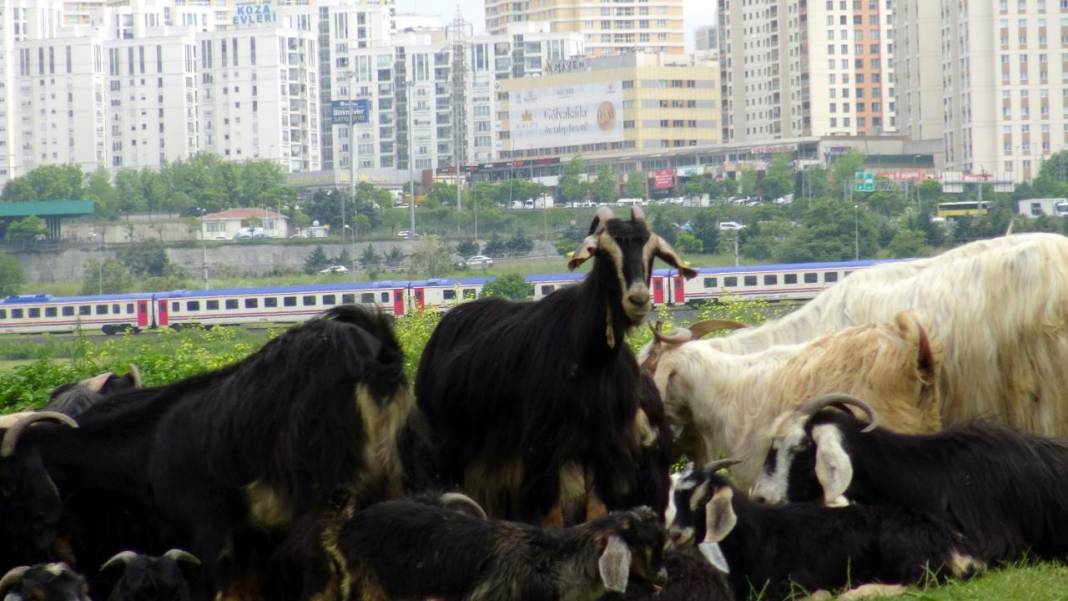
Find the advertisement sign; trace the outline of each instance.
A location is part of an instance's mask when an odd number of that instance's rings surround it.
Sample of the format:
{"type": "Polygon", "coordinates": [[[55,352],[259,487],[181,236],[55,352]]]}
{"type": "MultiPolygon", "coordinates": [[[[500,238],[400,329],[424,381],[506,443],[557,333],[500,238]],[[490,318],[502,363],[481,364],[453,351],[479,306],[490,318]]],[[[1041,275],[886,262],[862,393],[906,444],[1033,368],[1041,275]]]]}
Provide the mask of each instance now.
{"type": "Polygon", "coordinates": [[[369,123],[370,103],[369,99],[355,99],[353,100],[335,100],[331,101],[331,114],[332,122],[336,124],[348,123],[351,115],[353,123],[360,124],[369,123]]]}
{"type": "Polygon", "coordinates": [[[580,84],[510,92],[509,96],[512,125],[511,137],[513,150],[523,150],[615,142],[622,142],[623,136],[622,81],[580,84]]]}
{"type": "Polygon", "coordinates": [[[232,23],[235,27],[246,27],[254,25],[273,24],[277,22],[277,15],[272,9],[269,3],[263,2],[258,3],[240,3],[235,5],[232,23]]]}
{"type": "Polygon", "coordinates": [[[674,186],[674,178],[675,174],[673,170],[669,169],[661,169],[653,172],[653,188],[657,190],[669,189],[674,186]]]}

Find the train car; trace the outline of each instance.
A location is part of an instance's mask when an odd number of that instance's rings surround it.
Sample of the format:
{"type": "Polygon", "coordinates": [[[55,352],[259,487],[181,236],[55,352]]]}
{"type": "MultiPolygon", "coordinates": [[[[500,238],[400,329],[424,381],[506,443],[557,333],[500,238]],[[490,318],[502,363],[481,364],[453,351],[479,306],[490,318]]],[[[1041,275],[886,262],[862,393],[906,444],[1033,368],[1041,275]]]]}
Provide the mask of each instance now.
{"type": "Polygon", "coordinates": [[[585,273],[567,272],[563,273],[527,276],[526,281],[533,286],[533,300],[537,301],[543,298],[549,294],[564,287],[576,285],[580,283],[585,277],[585,273]]]}
{"type": "Polygon", "coordinates": [[[68,332],[78,329],[98,329],[110,334],[130,329],[135,330],[156,325],[151,293],[131,293],[126,294],[60,297],[45,294],[10,296],[0,301],[0,333],[68,332]]]}

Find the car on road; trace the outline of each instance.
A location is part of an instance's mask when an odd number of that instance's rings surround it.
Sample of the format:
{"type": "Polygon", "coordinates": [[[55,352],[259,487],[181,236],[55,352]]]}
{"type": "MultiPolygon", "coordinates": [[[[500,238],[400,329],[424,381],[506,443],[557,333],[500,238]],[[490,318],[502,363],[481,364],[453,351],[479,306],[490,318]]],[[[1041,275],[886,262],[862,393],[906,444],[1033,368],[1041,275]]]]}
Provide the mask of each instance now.
{"type": "Polygon", "coordinates": [[[735,231],[740,230],[745,228],[744,225],[737,222],[731,221],[724,221],[719,224],[718,227],[720,231],[735,231]]]}
{"type": "Polygon", "coordinates": [[[490,257],[483,255],[476,255],[468,258],[464,263],[469,267],[479,267],[477,266],[486,267],[494,265],[494,260],[490,257]]]}
{"type": "Polygon", "coordinates": [[[319,270],[319,274],[341,274],[348,273],[349,269],[343,265],[331,265],[319,270]]]}
{"type": "Polygon", "coordinates": [[[398,238],[405,239],[415,239],[419,238],[419,234],[406,230],[402,230],[397,233],[398,238]]]}

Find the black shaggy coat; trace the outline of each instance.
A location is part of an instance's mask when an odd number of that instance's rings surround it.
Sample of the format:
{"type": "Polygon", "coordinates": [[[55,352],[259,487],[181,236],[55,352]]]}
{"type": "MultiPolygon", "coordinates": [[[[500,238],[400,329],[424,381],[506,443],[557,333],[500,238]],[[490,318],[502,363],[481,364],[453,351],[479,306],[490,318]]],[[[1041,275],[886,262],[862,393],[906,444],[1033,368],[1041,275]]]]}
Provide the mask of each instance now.
{"type": "MultiPolygon", "coordinates": [[[[477,497],[493,517],[536,522],[551,512],[559,497],[561,468],[569,463],[583,467],[587,484],[610,510],[646,504],[661,512],[666,504],[668,464],[649,457],[635,435],[635,415],[644,401],[653,431],[667,431],[656,388],[643,383],[641,370],[623,338],[631,325],[621,305],[621,283],[615,265],[608,257],[597,256],[593,269],[580,285],[561,289],[536,302],[514,302],[491,297],[460,305],[444,315],[425,348],[414,385],[418,404],[429,420],[432,437],[439,449],[439,485],[444,488],[460,488],[477,497]],[[471,480],[504,480],[517,470],[519,483],[490,499],[478,489],[487,484],[471,480]],[[483,476],[471,476],[470,470],[481,471],[483,476]]],[[[610,220],[607,228],[626,253],[638,253],[650,234],[642,222],[610,220]]]]}
{"type": "MultiPolygon", "coordinates": [[[[282,335],[237,364],[167,386],[129,391],[110,396],[80,415],[78,431],[44,424],[27,431],[19,442],[15,460],[38,453],[62,492],[118,494],[137,501],[158,516],[161,545],[188,549],[206,564],[198,598],[208,598],[240,577],[244,546],[257,547],[284,542],[291,549],[314,549],[318,543],[317,518],[337,489],[350,488],[374,498],[394,489],[394,484],[370,478],[367,450],[373,434],[363,424],[375,416],[362,415],[356,398],[365,397],[364,408],[384,411],[407,398],[402,353],[386,316],[356,307],[339,307],[282,335]]],[[[135,550],[162,552],[162,548],[135,550]]]]}
{"type": "MultiPolygon", "coordinates": [[[[972,540],[978,556],[988,562],[1013,562],[1028,554],[1047,559],[1068,558],[1068,441],[1021,432],[999,424],[978,422],[956,425],[936,434],[903,435],[879,427],[868,433],[860,432],[869,424],[840,411],[822,411],[805,425],[808,432],[819,424],[837,424],[842,434],[842,446],[852,462],[853,476],[844,496],[857,503],[904,506],[935,515],[953,525],[972,540]]],[[[789,470],[788,498],[811,501],[822,497],[822,490],[815,478],[815,448],[795,456],[789,470]]]]}
{"type": "Polygon", "coordinates": [[[695,552],[669,550],[664,553],[663,562],[668,574],[668,581],[661,587],[656,587],[646,582],[636,582],[628,586],[626,593],[611,593],[605,596],[602,601],[733,601],[734,597],[726,577],[710,565],[705,559],[695,552]]]}

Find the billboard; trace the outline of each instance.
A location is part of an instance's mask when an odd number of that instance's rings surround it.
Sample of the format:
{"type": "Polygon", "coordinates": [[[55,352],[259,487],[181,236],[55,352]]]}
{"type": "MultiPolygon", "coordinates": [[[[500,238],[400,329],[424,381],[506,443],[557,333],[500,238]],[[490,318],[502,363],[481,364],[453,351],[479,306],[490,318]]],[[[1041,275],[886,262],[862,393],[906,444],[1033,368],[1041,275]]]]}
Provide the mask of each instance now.
{"type": "Polygon", "coordinates": [[[369,123],[370,103],[369,99],[355,99],[353,100],[335,100],[331,101],[331,119],[333,123],[338,124],[348,123],[351,117],[353,122],[359,124],[369,123]]]}
{"type": "Polygon", "coordinates": [[[653,172],[653,189],[660,190],[671,189],[674,185],[675,172],[671,169],[661,169],[653,172]]]}
{"type": "Polygon", "coordinates": [[[522,150],[603,143],[622,142],[623,136],[622,81],[587,83],[509,92],[511,127],[512,150],[522,150]]]}
{"type": "Polygon", "coordinates": [[[260,2],[256,3],[239,3],[235,5],[232,23],[235,27],[245,27],[254,25],[273,24],[277,22],[277,17],[271,6],[268,2],[260,2]]]}

